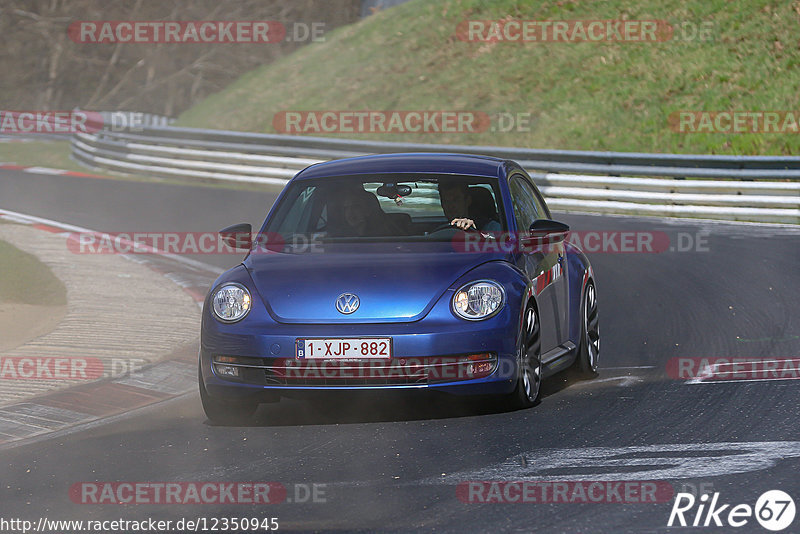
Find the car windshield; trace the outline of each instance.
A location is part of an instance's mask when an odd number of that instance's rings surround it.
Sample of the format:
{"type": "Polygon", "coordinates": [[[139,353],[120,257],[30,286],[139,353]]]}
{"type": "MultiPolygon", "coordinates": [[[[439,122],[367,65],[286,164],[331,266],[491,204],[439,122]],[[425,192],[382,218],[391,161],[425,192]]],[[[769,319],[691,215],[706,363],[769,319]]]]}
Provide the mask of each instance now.
{"type": "Polygon", "coordinates": [[[505,219],[499,197],[498,180],[489,178],[459,175],[404,175],[362,175],[297,181],[288,188],[279,205],[265,227],[265,233],[280,238],[284,243],[322,241],[329,242],[394,241],[448,241],[461,230],[450,224],[455,219],[468,219],[469,229],[479,235],[505,231],[505,219]]]}

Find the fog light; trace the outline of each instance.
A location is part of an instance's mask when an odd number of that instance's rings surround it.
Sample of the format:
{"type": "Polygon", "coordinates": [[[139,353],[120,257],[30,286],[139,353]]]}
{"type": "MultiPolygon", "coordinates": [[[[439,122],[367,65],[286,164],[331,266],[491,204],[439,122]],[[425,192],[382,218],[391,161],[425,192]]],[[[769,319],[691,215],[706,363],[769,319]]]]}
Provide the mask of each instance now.
{"type": "Polygon", "coordinates": [[[486,377],[493,373],[496,367],[497,361],[496,355],[492,353],[482,353],[478,354],[473,354],[462,358],[462,362],[466,364],[466,373],[469,378],[473,379],[486,377]]]}
{"type": "Polygon", "coordinates": [[[486,376],[486,375],[490,374],[493,369],[493,364],[489,362],[484,362],[482,363],[470,364],[468,368],[468,374],[473,376],[478,375],[486,376]]]}
{"type": "Polygon", "coordinates": [[[450,357],[434,358],[426,362],[427,379],[429,383],[437,383],[461,380],[470,380],[484,378],[492,374],[497,369],[497,356],[493,353],[480,353],[468,355],[450,357]]]}
{"type": "Polygon", "coordinates": [[[229,365],[215,364],[215,370],[218,375],[226,377],[239,378],[239,368],[234,366],[229,365]]]}

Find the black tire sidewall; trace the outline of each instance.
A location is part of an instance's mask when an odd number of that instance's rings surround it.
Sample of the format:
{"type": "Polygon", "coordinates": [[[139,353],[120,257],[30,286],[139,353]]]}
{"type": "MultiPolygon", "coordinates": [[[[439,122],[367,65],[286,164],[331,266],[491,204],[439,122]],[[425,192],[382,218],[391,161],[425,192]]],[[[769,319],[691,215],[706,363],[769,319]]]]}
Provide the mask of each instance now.
{"type": "MultiPolygon", "coordinates": [[[[591,280],[586,285],[581,298],[580,315],[581,326],[580,333],[580,342],[577,360],[577,371],[584,377],[593,377],[597,376],[597,365],[592,369],[590,358],[590,353],[586,320],[588,290],[590,286],[594,288],[596,302],[596,288],[591,280]]],[[[599,364],[599,352],[598,355],[598,361],[595,363],[599,364]]]]}
{"type": "MultiPolygon", "coordinates": [[[[525,392],[524,379],[523,354],[527,355],[527,334],[525,322],[528,308],[533,306],[529,303],[524,310],[522,318],[522,324],[517,345],[517,368],[516,387],[512,394],[511,403],[515,409],[522,409],[531,407],[535,405],[539,402],[540,398],[542,380],[541,359],[539,354],[537,360],[540,367],[539,374],[539,382],[535,397],[531,401],[525,392]]],[[[536,312],[536,322],[540,321],[536,312]]]]}

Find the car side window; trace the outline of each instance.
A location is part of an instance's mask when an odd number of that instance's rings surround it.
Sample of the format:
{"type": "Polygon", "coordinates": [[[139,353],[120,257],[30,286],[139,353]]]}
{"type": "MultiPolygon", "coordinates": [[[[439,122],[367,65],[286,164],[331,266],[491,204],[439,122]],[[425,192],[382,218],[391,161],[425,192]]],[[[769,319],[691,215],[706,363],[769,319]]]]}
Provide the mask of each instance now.
{"type": "Polygon", "coordinates": [[[510,178],[509,186],[516,223],[519,231],[526,231],[534,221],[540,218],[546,217],[546,212],[539,202],[532,187],[519,175],[515,175],[510,178]]]}
{"type": "Polygon", "coordinates": [[[277,232],[283,235],[289,235],[296,232],[307,230],[309,226],[316,187],[310,186],[299,191],[295,200],[288,201],[284,204],[287,208],[277,219],[283,222],[277,230],[277,232]]]}
{"type": "Polygon", "coordinates": [[[529,182],[525,181],[526,187],[532,191],[533,195],[533,200],[537,208],[538,218],[543,219],[551,219],[550,213],[540,193],[536,187],[531,188],[529,182]]]}

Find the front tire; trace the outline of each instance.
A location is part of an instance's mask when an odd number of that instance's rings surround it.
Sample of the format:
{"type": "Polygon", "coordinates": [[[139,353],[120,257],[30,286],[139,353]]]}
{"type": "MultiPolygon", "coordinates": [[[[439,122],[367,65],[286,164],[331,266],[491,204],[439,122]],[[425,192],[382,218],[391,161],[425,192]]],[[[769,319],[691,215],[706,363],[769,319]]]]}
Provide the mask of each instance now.
{"type": "Polygon", "coordinates": [[[207,417],[213,424],[241,424],[249,422],[258,407],[259,403],[253,400],[233,400],[221,398],[212,398],[204,386],[204,382],[201,374],[199,374],[199,387],[202,406],[207,417]]]}
{"type": "Polygon", "coordinates": [[[508,407],[512,409],[524,409],[535,405],[539,399],[542,379],[542,367],[540,345],[540,333],[538,316],[533,305],[529,304],[525,309],[517,352],[517,383],[515,389],[509,396],[507,400],[508,407]]]}
{"type": "Polygon", "coordinates": [[[587,284],[581,307],[581,338],[578,355],[576,362],[576,370],[581,378],[593,378],[597,376],[600,346],[599,320],[596,290],[593,281],[590,280],[587,284]]]}

